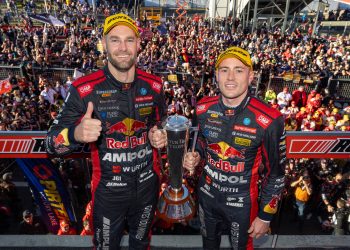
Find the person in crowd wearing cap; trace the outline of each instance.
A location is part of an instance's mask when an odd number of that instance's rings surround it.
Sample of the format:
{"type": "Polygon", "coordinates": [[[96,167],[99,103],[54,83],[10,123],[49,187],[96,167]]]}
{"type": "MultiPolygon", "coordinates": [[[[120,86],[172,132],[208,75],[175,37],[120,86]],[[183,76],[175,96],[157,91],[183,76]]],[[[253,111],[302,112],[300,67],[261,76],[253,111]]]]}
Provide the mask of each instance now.
{"type": "Polygon", "coordinates": [[[57,235],[76,235],[77,233],[75,229],[76,228],[71,227],[68,221],[64,219],[60,221],[60,227],[57,233],[57,235]]]}
{"type": "Polygon", "coordinates": [[[156,126],[166,115],[162,83],[160,78],[140,70],[136,68],[137,53],[140,48],[140,36],[138,28],[129,16],[119,13],[106,18],[103,30],[102,45],[107,54],[108,63],[103,69],[86,76],[81,77],[72,83],[63,108],[48,132],[46,143],[48,153],[60,156],[68,154],[78,148],[83,143],[90,143],[93,167],[92,182],[92,222],[94,234],[93,241],[95,249],[120,249],[120,242],[127,223],[129,231],[129,249],[147,249],[150,241],[150,230],[157,202],[159,185],[158,174],[158,165],[156,149],[151,148],[164,145],[165,139],[157,141],[150,140],[153,133],[164,134],[156,126]]]}
{"type": "Polygon", "coordinates": [[[35,216],[33,216],[33,213],[29,210],[25,210],[23,213],[23,219],[20,223],[19,228],[19,234],[37,235],[38,234],[47,234],[48,232],[47,228],[46,227],[42,222],[39,217],[35,216]]]}
{"type": "Polygon", "coordinates": [[[230,228],[230,241],[233,249],[253,249],[253,238],[258,238],[268,232],[273,215],[277,212],[278,204],[284,185],[285,163],[285,143],[284,120],[280,112],[264,102],[250,95],[248,89],[254,77],[250,55],[246,50],[238,47],[230,47],[219,55],[215,65],[216,77],[221,94],[214,97],[205,97],[197,104],[196,113],[198,118],[200,138],[196,148],[200,158],[189,155],[187,161],[185,156],[184,167],[192,172],[202,159],[206,159],[205,166],[199,181],[199,215],[204,249],[220,249],[221,234],[224,227],[230,228]],[[262,179],[261,196],[258,201],[259,188],[258,179],[262,179]],[[259,170],[261,165],[266,166],[259,170]]]}

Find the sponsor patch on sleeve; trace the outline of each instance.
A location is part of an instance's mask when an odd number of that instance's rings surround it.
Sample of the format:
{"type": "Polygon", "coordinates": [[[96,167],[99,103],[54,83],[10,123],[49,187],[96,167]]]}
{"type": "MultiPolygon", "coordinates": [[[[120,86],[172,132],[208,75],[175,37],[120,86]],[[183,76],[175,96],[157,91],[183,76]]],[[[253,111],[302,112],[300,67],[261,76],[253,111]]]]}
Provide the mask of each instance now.
{"type": "Polygon", "coordinates": [[[57,136],[58,137],[54,136],[53,135],[53,139],[55,148],[56,148],[62,145],[67,146],[71,145],[70,144],[68,138],[68,128],[66,128],[62,130],[57,136]]]}
{"type": "Polygon", "coordinates": [[[267,205],[265,205],[264,210],[264,212],[271,214],[275,214],[277,212],[279,197],[277,196],[273,196],[273,197],[267,205]]]}

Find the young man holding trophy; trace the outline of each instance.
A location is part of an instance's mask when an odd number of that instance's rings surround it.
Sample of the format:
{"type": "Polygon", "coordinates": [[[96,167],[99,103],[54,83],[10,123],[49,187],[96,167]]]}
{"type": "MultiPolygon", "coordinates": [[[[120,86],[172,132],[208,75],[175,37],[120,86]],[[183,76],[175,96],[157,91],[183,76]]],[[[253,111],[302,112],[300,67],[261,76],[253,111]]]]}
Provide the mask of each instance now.
{"type": "MultiPolygon", "coordinates": [[[[252,62],[248,52],[238,47],[231,47],[219,55],[215,66],[216,70],[216,77],[221,94],[215,97],[204,97],[198,104],[196,110],[199,126],[199,141],[196,147],[197,153],[187,153],[184,158],[183,166],[191,172],[199,164],[200,158],[207,159],[198,185],[199,207],[199,214],[204,249],[220,249],[221,235],[224,225],[228,228],[232,249],[253,249],[253,238],[257,238],[267,233],[272,218],[278,209],[278,203],[284,184],[284,171],[286,154],[284,124],[282,115],[268,105],[254,97],[249,95],[248,88],[253,79],[252,62]]],[[[157,136],[151,139],[156,146],[165,142],[157,136]]],[[[159,135],[158,131],[155,135],[159,135]]]]}

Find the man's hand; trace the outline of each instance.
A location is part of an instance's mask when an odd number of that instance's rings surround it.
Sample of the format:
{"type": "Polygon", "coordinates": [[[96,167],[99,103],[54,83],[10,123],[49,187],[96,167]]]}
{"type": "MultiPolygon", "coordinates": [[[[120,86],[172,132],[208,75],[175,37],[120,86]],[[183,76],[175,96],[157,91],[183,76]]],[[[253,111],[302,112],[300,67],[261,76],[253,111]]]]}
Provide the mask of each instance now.
{"type": "Polygon", "coordinates": [[[256,217],[252,223],[249,229],[248,230],[249,236],[253,238],[258,238],[264,235],[268,232],[270,224],[270,222],[266,222],[261,220],[260,218],[256,217]]]}
{"type": "Polygon", "coordinates": [[[76,141],[83,143],[88,143],[92,142],[97,141],[99,136],[100,136],[102,129],[102,124],[100,120],[92,118],[93,111],[94,107],[92,102],[89,102],[88,105],[87,110],[79,125],[75,128],[74,133],[74,137],[76,141]]]}
{"type": "Polygon", "coordinates": [[[199,164],[200,160],[200,156],[198,152],[187,152],[184,157],[183,167],[189,171],[191,176],[195,171],[195,167],[199,164]]]}
{"type": "Polygon", "coordinates": [[[150,142],[153,147],[159,149],[165,147],[167,144],[167,135],[165,131],[160,129],[155,125],[150,130],[148,134],[148,137],[150,142]]]}

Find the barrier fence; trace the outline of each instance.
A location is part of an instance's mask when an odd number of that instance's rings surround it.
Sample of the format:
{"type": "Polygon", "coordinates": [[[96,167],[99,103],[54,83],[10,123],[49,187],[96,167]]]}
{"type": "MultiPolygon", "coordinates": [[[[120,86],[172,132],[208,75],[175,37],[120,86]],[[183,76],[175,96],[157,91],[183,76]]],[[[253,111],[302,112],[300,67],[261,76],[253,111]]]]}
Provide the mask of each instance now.
{"type": "Polygon", "coordinates": [[[288,87],[290,93],[295,90],[301,85],[305,86],[305,90],[308,94],[311,90],[315,90],[319,91],[323,88],[328,88],[330,95],[339,97],[341,99],[350,99],[350,76],[346,76],[335,78],[331,78],[327,79],[325,78],[321,78],[306,80],[301,79],[299,75],[299,78],[292,75],[290,76],[279,77],[275,76],[270,76],[269,82],[267,88],[272,88],[277,94],[283,90],[283,87],[288,87]]]}
{"type": "Polygon", "coordinates": [[[56,81],[62,81],[66,80],[68,76],[73,77],[75,69],[61,68],[50,68],[32,67],[32,69],[29,73],[24,67],[20,66],[0,66],[0,81],[1,79],[5,79],[8,77],[9,73],[11,73],[15,76],[17,75],[21,77],[25,77],[25,74],[29,74],[32,75],[34,80],[38,81],[40,75],[41,76],[46,77],[48,81],[53,83],[56,81]]]}
{"type": "MultiPolygon", "coordinates": [[[[304,86],[307,93],[314,89],[319,91],[322,87],[327,87],[332,96],[337,96],[341,99],[350,99],[350,77],[339,77],[335,79],[329,78],[327,83],[323,86],[323,79],[304,80],[297,76],[283,76],[285,77],[270,76],[267,88],[272,88],[277,93],[281,92],[284,87],[288,87],[290,93],[298,88],[301,84],[304,86]]],[[[27,73],[33,76],[33,79],[37,81],[41,75],[46,78],[49,82],[53,83],[56,81],[65,81],[69,75],[73,79],[75,69],[69,68],[58,68],[36,67],[32,67],[31,72],[25,72],[28,70],[21,66],[0,66],[0,79],[6,79],[10,73],[23,77],[27,73]]],[[[165,71],[155,72],[153,73],[160,77],[164,76],[167,81],[174,83],[178,81],[182,84],[185,75],[187,78],[187,82],[194,83],[194,78],[192,74],[178,71],[175,72],[165,71]]],[[[256,95],[261,83],[261,72],[255,72],[255,76],[251,86],[251,94],[256,95]]],[[[200,83],[202,85],[203,78],[200,83]]]]}

